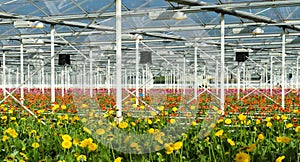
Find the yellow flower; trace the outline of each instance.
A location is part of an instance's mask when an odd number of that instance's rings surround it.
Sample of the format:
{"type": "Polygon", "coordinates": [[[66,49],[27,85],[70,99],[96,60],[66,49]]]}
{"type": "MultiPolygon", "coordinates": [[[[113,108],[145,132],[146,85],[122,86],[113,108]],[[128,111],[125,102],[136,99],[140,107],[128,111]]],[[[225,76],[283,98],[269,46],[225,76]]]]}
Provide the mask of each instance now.
{"type": "Polygon", "coordinates": [[[174,150],[173,147],[172,148],[170,144],[165,144],[166,153],[169,154],[171,154],[173,151],[174,150]]]}
{"type": "Polygon", "coordinates": [[[3,131],[5,132],[3,133],[7,133],[14,138],[15,138],[19,135],[18,134],[14,129],[10,128],[9,128],[3,131]]]}
{"type": "Polygon", "coordinates": [[[231,146],[235,146],[235,142],[231,139],[227,139],[227,141],[231,146]]]}
{"type": "Polygon", "coordinates": [[[5,135],[2,137],[2,141],[4,142],[9,139],[9,137],[5,135]]]}
{"type": "Polygon", "coordinates": [[[83,129],[86,133],[91,134],[92,133],[88,128],[84,127],[83,128],[83,129]]]}
{"type": "Polygon", "coordinates": [[[192,126],[196,126],[198,124],[194,121],[192,121],[191,124],[192,126]]]}
{"type": "Polygon", "coordinates": [[[217,121],[218,124],[223,122],[224,120],[222,118],[217,121]]]}
{"type": "Polygon", "coordinates": [[[120,124],[118,126],[119,128],[124,129],[128,127],[128,123],[126,122],[122,122],[124,121],[120,122],[120,124]]]}
{"type": "Polygon", "coordinates": [[[190,109],[193,110],[197,107],[195,106],[190,106],[190,109]]]}
{"type": "Polygon", "coordinates": [[[279,143],[283,142],[282,141],[282,137],[276,137],[276,141],[279,143]]]}
{"type": "Polygon", "coordinates": [[[61,105],[61,109],[64,110],[67,108],[66,105],[61,105]]]}
{"type": "Polygon", "coordinates": [[[219,130],[219,131],[214,134],[214,135],[220,137],[218,136],[222,136],[224,131],[223,130],[219,130]]]}
{"type": "Polygon", "coordinates": [[[39,146],[40,145],[36,142],[35,141],[32,145],[33,148],[38,148],[39,146]]]}
{"type": "Polygon", "coordinates": [[[280,137],[276,137],[276,141],[279,143],[289,143],[291,139],[288,137],[282,137],[278,136],[280,137]]]}
{"type": "Polygon", "coordinates": [[[72,147],[72,142],[70,141],[63,141],[61,145],[62,145],[63,148],[68,149],[72,147]]]}
{"type": "Polygon", "coordinates": [[[14,162],[15,161],[15,157],[12,155],[8,155],[5,159],[6,162],[14,162]]]}
{"type": "Polygon", "coordinates": [[[84,124],[85,122],[86,124],[87,120],[86,118],[82,118],[81,120],[84,124]]]}
{"type": "Polygon", "coordinates": [[[100,128],[96,130],[96,133],[99,135],[103,135],[105,132],[105,130],[101,128],[100,128]]]}
{"type": "Polygon", "coordinates": [[[53,111],[57,110],[59,107],[59,105],[58,104],[54,104],[52,108],[53,111]]]}
{"type": "Polygon", "coordinates": [[[177,107],[173,107],[172,110],[173,112],[177,112],[178,108],[177,110],[177,107]]]}
{"type": "Polygon", "coordinates": [[[267,117],[266,120],[268,122],[270,122],[272,118],[271,117],[267,117]]]}
{"type": "Polygon", "coordinates": [[[16,117],[10,117],[11,122],[12,121],[15,121],[16,119],[16,117]]]}
{"type": "Polygon", "coordinates": [[[247,117],[245,115],[241,114],[239,114],[238,119],[241,121],[245,121],[247,117]]]}
{"type": "Polygon", "coordinates": [[[170,123],[173,124],[177,123],[176,122],[176,120],[174,119],[170,119],[170,123]]]}
{"type": "Polygon", "coordinates": [[[114,159],[114,162],[121,162],[122,158],[120,157],[116,157],[118,158],[114,159]]]}
{"type": "Polygon", "coordinates": [[[151,119],[147,119],[148,124],[152,124],[153,123],[151,119]]]}
{"type": "Polygon", "coordinates": [[[225,124],[229,125],[230,123],[231,125],[231,119],[226,119],[225,122],[225,124]]]}
{"type": "Polygon", "coordinates": [[[239,152],[241,153],[237,153],[235,159],[236,162],[250,162],[250,155],[243,152],[239,152]]]}
{"type": "Polygon", "coordinates": [[[79,142],[78,138],[74,138],[76,139],[73,139],[73,143],[76,147],[79,143],[79,142]]]}
{"type": "Polygon", "coordinates": [[[158,110],[163,111],[164,110],[164,106],[160,106],[159,105],[158,110]]]}
{"type": "Polygon", "coordinates": [[[145,107],[146,106],[142,105],[141,104],[140,109],[145,109],[145,107]]]}
{"type": "Polygon", "coordinates": [[[93,139],[91,138],[87,138],[89,139],[84,139],[82,142],[81,140],[80,147],[84,148],[85,147],[86,147],[93,142],[93,139]]]}
{"type": "Polygon", "coordinates": [[[267,122],[266,126],[270,128],[272,127],[272,123],[271,122],[267,122]]]}
{"type": "Polygon", "coordinates": [[[65,162],[65,160],[60,160],[57,162],[65,162]]]}
{"type": "Polygon", "coordinates": [[[300,126],[297,126],[295,129],[296,132],[299,133],[300,133],[300,126]]]}
{"type": "Polygon", "coordinates": [[[151,127],[148,131],[149,134],[153,134],[154,133],[154,129],[152,128],[151,127]]]}
{"type": "Polygon", "coordinates": [[[88,147],[89,151],[95,151],[97,148],[97,144],[93,143],[91,143],[91,145],[90,143],[88,147]]]}
{"type": "Polygon", "coordinates": [[[30,137],[32,134],[35,135],[37,134],[37,131],[36,130],[32,130],[29,134],[30,137]]]}
{"type": "Polygon", "coordinates": [[[151,111],[151,115],[154,116],[158,115],[157,114],[155,111],[151,111]]]}
{"type": "Polygon", "coordinates": [[[256,121],[256,125],[260,124],[261,122],[258,118],[256,121]]]}
{"type": "Polygon", "coordinates": [[[131,122],[130,124],[134,127],[136,125],[135,122],[131,122]]]}
{"type": "Polygon", "coordinates": [[[77,161],[82,162],[83,161],[87,161],[87,157],[84,155],[81,155],[77,156],[77,161]]]}
{"type": "Polygon", "coordinates": [[[289,123],[285,125],[287,129],[290,128],[294,127],[293,126],[293,124],[291,123],[289,123]]]}
{"type": "Polygon", "coordinates": [[[72,137],[70,135],[66,134],[64,135],[62,135],[62,139],[65,141],[71,141],[72,139],[72,137]]]}
{"type": "Polygon", "coordinates": [[[287,120],[288,117],[286,115],[282,115],[281,118],[283,120],[287,120]]]}
{"type": "Polygon", "coordinates": [[[158,151],[162,148],[158,145],[155,145],[154,150],[156,151],[158,151]]]}
{"type": "Polygon", "coordinates": [[[247,125],[251,124],[251,120],[248,120],[246,124],[247,125]]]}
{"type": "Polygon", "coordinates": [[[2,121],[3,120],[7,120],[7,116],[1,116],[2,121]]]}
{"type": "Polygon", "coordinates": [[[28,160],[28,156],[24,153],[20,152],[20,155],[26,160],[28,160]]]}
{"type": "Polygon", "coordinates": [[[81,107],[83,108],[87,108],[89,106],[86,104],[82,104],[81,107]]]}
{"type": "Polygon", "coordinates": [[[259,140],[264,140],[264,138],[265,138],[263,134],[259,134],[258,137],[259,140]]]}
{"type": "Polygon", "coordinates": [[[174,150],[178,150],[181,149],[182,145],[183,147],[183,143],[180,141],[177,142],[173,144],[172,145],[172,146],[174,150]]]}
{"type": "Polygon", "coordinates": [[[288,137],[282,137],[282,142],[284,143],[288,143],[292,140],[288,137]]]}
{"type": "Polygon", "coordinates": [[[137,104],[132,104],[133,109],[134,108],[137,108],[137,104]]]}
{"type": "Polygon", "coordinates": [[[275,162],[282,162],[283,159],[285,159],[285,156],[281,156],[277,158],[275,162]]]}
{"type": "Polygon", "coordinates": [[[135,148],[133,147],[138,147],[138,144],[135,142],[134,142],[130,144],[130,147],[135,148]]]}

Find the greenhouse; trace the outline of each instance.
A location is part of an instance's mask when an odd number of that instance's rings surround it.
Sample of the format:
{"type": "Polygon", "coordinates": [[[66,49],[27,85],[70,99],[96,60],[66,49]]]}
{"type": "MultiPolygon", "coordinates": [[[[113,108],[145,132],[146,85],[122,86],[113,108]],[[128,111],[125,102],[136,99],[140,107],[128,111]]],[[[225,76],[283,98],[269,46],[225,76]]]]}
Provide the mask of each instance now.
{"type": "Polygon", "coordinates": [[[299,87],[300,29],[300,0],[107,0],[0,0],[0,72],[1,78],[0,101],[0,161],[65,162],[82,161],[101,162],[230,162],[300,162],[300,91],[299,87]]]}

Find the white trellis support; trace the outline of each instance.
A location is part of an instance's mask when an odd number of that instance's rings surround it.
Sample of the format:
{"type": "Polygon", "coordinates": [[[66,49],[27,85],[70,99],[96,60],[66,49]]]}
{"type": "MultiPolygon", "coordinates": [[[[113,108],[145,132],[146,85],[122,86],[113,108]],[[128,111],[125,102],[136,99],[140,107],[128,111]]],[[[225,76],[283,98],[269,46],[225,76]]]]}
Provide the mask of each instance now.
{"type": "Polygon", "coordinates": [[[282,36],[282,68],[281,83],[282,84],[281,87],[282,85],[281,91],[282,89],[281,96],[282,100],[281,104],[283,105],[281,105],[284,110],[285,106],[285,51],[286,53],[285,48],[285,44],[286,38],[285,29],[283,29],[282,36]]]}

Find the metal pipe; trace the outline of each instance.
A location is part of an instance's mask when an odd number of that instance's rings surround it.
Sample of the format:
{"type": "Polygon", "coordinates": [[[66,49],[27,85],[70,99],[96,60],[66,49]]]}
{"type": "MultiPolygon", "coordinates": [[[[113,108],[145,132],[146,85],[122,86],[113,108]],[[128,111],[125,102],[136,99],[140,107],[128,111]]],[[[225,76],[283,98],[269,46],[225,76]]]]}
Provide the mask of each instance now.
{"type": "Polygon", "coordinates": [[[54,49],[55,51],[54,46],[54,25],[51,25],[51,32],[50,30],[51,36],[51,102],[54,103],[55,101],[55,56],[54,49]]]}
{"type": "Polygon", "coordinates": [[[282,103],[281,104],[283,105],[281,105],[284,110],[285,106],[285,51],[286,53],[285,48],[285,42],[286,40],[285,29],[283,29],[282,36],[282,74],[281,78],[282,86],[281,90],[283,91],[281,93],[282,97],[281,95],[282,99],[282,103]]]}
{"type": "Polygon", "coordinates": [[[120,77],[122,77],[122,71],[121,73],[122,63],[122,48],[121,50],[122,45],[122,41],[121,37],[122,33],[122,21],[121,16],[122,12],[121,7],[122,9],[122,0],[117,0],[115,1],[116,5],[116,76],[115,74],[116,80],[116,105],[118,112],[117,110],[116,116],[118,120],[117,119],[117,123],[121,122],[122,120],[122,83],[120,77]]]}
{"type": "Polygon", "coordinates": [[[20,100],[23,105],[24,103],[24,82],[23,84],[24,80],[24,67],[23,63],[24,65],[24,62],[23,51],[24,53],[23,48],[24,46],[22,42],[21,41],[20,50],[20,73],[21,85],[20,90],[21,96],[20,100]]]}
{"type": "Polygon", "coordinates": [[[220,61],[221,67],[220,75],[221,85],[221,96],[220,107],[222,111],[223,116],[224,114],[225,97],[224,86],[224,78],[225,68],[224,70],[225,64],[225,37],[224,39],[225,35],[225,25],[224,14],[221,14],[221,63],[220,61]]]}

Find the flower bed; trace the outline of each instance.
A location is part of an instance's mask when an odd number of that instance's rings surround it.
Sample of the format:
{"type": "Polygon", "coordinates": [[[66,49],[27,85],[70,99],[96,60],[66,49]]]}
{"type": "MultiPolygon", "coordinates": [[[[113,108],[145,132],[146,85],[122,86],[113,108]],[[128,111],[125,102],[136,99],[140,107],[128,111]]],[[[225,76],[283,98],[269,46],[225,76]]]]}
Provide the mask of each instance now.
{"type": "MultiPolygon", "coordinates": [[[[135,105],[135,98],[129,97],[123,102],[124,114],[123,121],[118,124],[114,121],[116,112],[114,96],[99,93],[92,99],[84,95],[80,96],[75,96],[71,93],[64,96],[56,96],[56,103],[51,105],[49,94],[31,93],[26,93],[24,104],[39,117],[35,118],[22,108],[10,97],[0,105],[1,147],[0,160],[5,161],[273,161],[299,161],[300,151],[300,121],[299,96],[292,92],[286,96],[286,109],[282,109],[260,93],[251,95],[241,100],[237,99],[235,91],[231,91],[226,97],[226,106],[225,115],[220,115],[221,111],[213,106],[214,112],[209,112],[212,108],[209,104],[213,98],[207,93],[202,93],[198,98],[198,102],[191,103],[187,108],[182,105],[183,97],[178,93],[168,92],[168,94],[154,96],[154,94],[148,95],[143,98],[146,104],[135,105]],[[129,136],[121,138],[111,130],[147,135],[153,142],[137,142],[129,136]],[[126,149],[136,151],[129,153],[120,151],[122,146],[126,149]],[[150,108],[147,104],[153,105],[158,114],[150,108]],[[174,126],[166,131],[161,131],[169,125],[174,126]],[[168,138],[167,133],[172,131],[174,136],[168,138]],[[106,143],[110,143],[113,148],[120,147],[120,150],[111,148],[106,143]],[[199,136],[199,132],[204,129],[208,130],[199,136]],[[90,124],[93,120],[97,120],[97,125],[90,124]],[[180,129],[182,124],[185,129],[180,129]],[[154,150],[147,151],[150,148],[154,150]],[[206,122],[214,120],[214,122],[206,122]]],[[[269,97],[279,103],[280,99],[278,94],[269,97]]]]}

